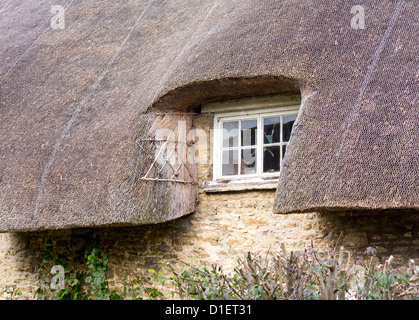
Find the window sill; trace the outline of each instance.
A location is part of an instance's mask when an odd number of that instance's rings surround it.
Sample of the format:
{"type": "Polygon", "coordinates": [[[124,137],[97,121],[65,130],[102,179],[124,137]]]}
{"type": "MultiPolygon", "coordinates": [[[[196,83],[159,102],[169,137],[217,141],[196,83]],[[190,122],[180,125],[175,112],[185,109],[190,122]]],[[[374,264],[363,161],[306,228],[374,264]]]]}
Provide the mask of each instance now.
{"type": "Polygon", "coordinates": [[[248,191],[255,190],[276,190],[278,183],[277,177],[276,179],[269,178],[271,179],[239,179],[227,181],[228,180],[216,181],[207,181],[203,183],[203,190],[205,193],[228,192],[243,191],[250,190],[248,191]]]}

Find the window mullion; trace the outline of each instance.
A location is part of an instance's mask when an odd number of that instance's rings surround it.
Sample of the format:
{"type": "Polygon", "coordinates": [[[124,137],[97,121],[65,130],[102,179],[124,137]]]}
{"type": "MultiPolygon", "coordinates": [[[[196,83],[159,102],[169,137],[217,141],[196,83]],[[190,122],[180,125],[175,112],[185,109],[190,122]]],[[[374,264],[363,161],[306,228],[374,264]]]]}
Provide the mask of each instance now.
{"type": "Polygon", "coordinates": [[[262,116],[258,114],[257,123],[257,129],[258,127],[257,134],[257,165],[256,163],[257,171],[256,169],[257,174],[261,175],[263,171],[263,129],[262,116]]]}
{"type": "Polygon", "coordinates": [[[238,173],[236,174],[241,175],[241,142],[241,120],[238,120],[238,173]]]}
{"type": "MultiPolygon", "coordinates": [[[[230,176],[233,178],[242,178],[248,175],[263,177],[279,173],[273,172],[269,161],[269,171],[264,174],[264,148],[274,148],[276,151],[278,145],[280,158],[280,166],[279,170],[281,170],[284,156],[283,149],[288,143],[284,141],[284,116],[295,113],[289,109],[284,112],[278,109],[274,112],[271,110],[259,110],[260,113],[247,114],[242,113],[228,113],[217,115],[214,119],[216,123],[214,127],[218,128],[214,145],[214,151],[213,155],[215,160],[214,164],[214,173],[215,179],[223,177],[223,156],[225,151],[230,150],[236,154],[238,163],[236,165],[237,175],[232,175],[228,172],[226,177],[230,176]],[[278,116],[280,133],[275,133],[277,139],[279,134],[279,141],[270,143],[264,144],[264,119],[278,116]],[[237,121],[238,134],[237,141],[238,145],[235,147],[224,147],[223,124],[227,121],[237,121]],[[242,120],[257,119],[255,147],[252,144],[243,147],[243,141],[242,133],[243,125],[242,120]],[[243,166],[242,161],[242,154],[243,150],[252,149],[256,150],[256,165],[254,173],[242,174],[243,166]]],[[[269,119],[269,129],[272,121],[269,119]]],[[[271,156],[268,160],[271,161],[271,156]]]]}
{"type": "Polygon", "coordinates": [[[223,136],[223,121],[219,121],[218,124],[218,131],[217,136],[218,134],[217,141],[218,145],[216,149],[217,155],[217,176],[220,177],[222,176],[223,158],[223,146],[222,142],[223,136]]]}
{"type": "Polygon", "coordinates": [[[282,151],[283,134],[283,115],[281,115],[280,118],[280,169],[281,171],[282,163],[283,156],[282,151]]]}

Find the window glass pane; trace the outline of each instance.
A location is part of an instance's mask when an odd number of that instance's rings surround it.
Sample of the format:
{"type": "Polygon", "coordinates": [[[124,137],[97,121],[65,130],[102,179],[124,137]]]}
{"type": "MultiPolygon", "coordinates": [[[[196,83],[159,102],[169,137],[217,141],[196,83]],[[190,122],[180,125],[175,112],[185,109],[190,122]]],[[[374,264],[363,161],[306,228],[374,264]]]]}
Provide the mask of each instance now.
{"type": "Polygon", "coordinates": [[[241,152],[241,174],[252,174],[256,173],[256,150],[257,149],[254,148],[250,149],[243,149],[241,152]]]}
{"type": "Polygon", "coordinates": [[[256,119],[252,119],[250,120],[245,120],[241,121],[241,145],[244,146],[256,145],[256,141],[257,121],[256,119]]]}
{"type": "Polygon", "coordinates": [[[222,175],[237,175],[238,173],[238,150],[227,150],[222,152],[222,175]]]}
{"type": "Polygon", "coordinates": [[[238,145],[238,121],[230,121],[228,122],[224,122],[223,125],[223,147],[237,147],[238,145]]]}
{"type": "Polygon", "coordinates": [[[284,116],[283,119],[283,142],[288,142],[290,138],[291,133],[293,124],[295,121],[297,117],[297,115],[292,115],[290,116],[284,116]]]}
{"type": "Polygon", "coordinates": [[[266,147],[264,148],[263,161],[263,171],[264,173],[281,171],[280,170],[280,151],[281,146],[274,146],[270,147],[266,147]]]}
{"type": "Polygon", "coordinates": [[[276,117],[264,118],[264,142],[265,144],[272,143],[276,143],[280,142],[280,116],[276,117]]]}

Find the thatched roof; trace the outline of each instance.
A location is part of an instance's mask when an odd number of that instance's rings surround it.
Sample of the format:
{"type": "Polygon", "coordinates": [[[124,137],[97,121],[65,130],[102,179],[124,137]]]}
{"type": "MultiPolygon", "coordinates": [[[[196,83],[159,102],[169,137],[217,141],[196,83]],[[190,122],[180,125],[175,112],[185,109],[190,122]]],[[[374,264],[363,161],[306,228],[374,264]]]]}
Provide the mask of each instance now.
{"type": "Polygon", "coordinates": [[[293,137],[280,178],[275,201],[275,212],[282,213],[311,211],[356,210],[385,210],[390,209],[419,210],[419,151],[418,46],[417,37],[419,30],[419,9],[416,1],[372,1],[365,8],[365,29],[354,30],[348,27],[347,4],[336,7],[327,12],[330,16],[320,25],[307,34],[305,38],[316,38],[315,34],[322,28],[323,36],[318,43],[307,44],[306,50],[314,61],[312,74],[316,81],[314,93],[307,92],[293,137]]]}
{"type": "MultiPolygon", "coordinates": [[[[336,208],[418,208],[417,55],[418,9],[414,1],[369,1],[365,8],[365,30],[355,30],[350,27],[352,5],[346,1],[295,0],[271,1],[192,0],[188,1],[54,1],[17,0],[0,2],[0,104],[0,231],[14,231],[108,225],[122,225],[163,222],[189,213],[195,209],[197,194],[193,167],[183,168],[182,183],[169,181],[174,173],[166,166],[159,181],[141,180],[142,175],[149,172],[152,161],[148,156],[154,146],[143,144],[159,124],[170,127],[175,118],[162,118],[150,111],[198,112],[201,102],[267,94],[295,92],[304,87],[303,105],[288,152],[276,199],[276,212],[284,212],[336,208]],[[65,29],[51,29],[51,5],[61,5],[65,8],[65,29]]],[[[190,116],[178,115],[190,126],[190,116]]]]}

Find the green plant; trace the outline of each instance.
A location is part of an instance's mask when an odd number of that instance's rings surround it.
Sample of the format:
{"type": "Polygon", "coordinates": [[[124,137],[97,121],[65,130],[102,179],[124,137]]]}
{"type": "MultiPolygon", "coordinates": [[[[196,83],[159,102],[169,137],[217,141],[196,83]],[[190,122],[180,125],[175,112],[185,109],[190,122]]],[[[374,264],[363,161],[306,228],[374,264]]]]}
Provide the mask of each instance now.
{"type": "Polygon", "coordinates": [[[16,298],[18,296],[22,295],[22,291],[18,288],[14,287],[16,286],[11,286],[9,285],[4,288],[2,292],[4,294],[2,295],[6,297],[6,300],[12,300],[16,298]]]}
{"type": "Polygon", "coordinates": [[[379,264],[374,251],[367,250],[367,255],[352,260],[353,252],[345,252],[343,247],[326,251],[321,253],[313,249],[287,253],[283,245],[281,252],[263,255],[248,252],[243,259],[238,259],[236,265],[229,274],[225,274],[222,268],[216,265],[209,267],[202,265],[194,266],[184,262],[180,271],[176,271],[173,267],[169,266],[172,273],[171,280],[177,297],[181,299],[214,299],[287,300],[316,300],[320,299],[331,300],[358,299],[366,300],[377,299],[419,299],[418,281],[419,277],[419,270],[411,260],[408,268],[392,269],[390,259],[383,265],[379,264]]]}
{"type": "Polygon", "coordinates": [[[133,299],[142,300],[144,296],[150,299],[158,299],[164,295],[151,285],[155,282],[161,281],[163,285],[165,281],[162,274],[150,269],[148,277],[131,277],[127,274],[123,279],[123,289],[121,293],[117,293],[116,290],[110,290],[107,274],[109,267],[109,262],[108,255],[99,249],[100,245],[100,239],[95,235],[93,235],[88,246],[84,250],[77,250],[75,257],[71,258],[55,253],[55,243],[50,239],[45,242],[45,249],[41,257],[38,278],[38,286],[34,297],[40,300],[48,299],[65,300],[122,300],[128,296],[133,299]],[[63,282],[61,288],[55,288],[56,284],[50,270],[53,265],[62,267],[63,273],[63,282]]]}
{"type": "Polygon", "coordinates": [[[97,248],[90,245],[86,250],[84,256],[86,260],[86,264],[88,268],[88,273],[85,278],[85,282],[90,285],[90,293],[87,297],[87,299],[104,300],[121,300],[123,299],[121,295],[117,294],[115,290],[111,291],[109,289],[108,278],[107,280],[106,271],[108,271],[108,256],[97,248]]]}
{"type": "Polygon", "coordinates": [[[83,259],[78,254],[73,261],[66,257],[54,254],[54,245],[52,240],[47,240],[41,262],[38,276],[39,284],[35,294],[36,299],[80,300],[106,300],[104,299],[119,300],[123,298],[114,291],[110,291],[106,274],[108,270],[108,256],[97,248],[99,241],[97,236],[93,235],[92,240],[92,244],[87,247],[84,252],[83,259]],[[56,289],[51,285],[53,278],[49,271],[52,265],[61,266],[64,270],[64,282],[61,288],[56,289]]]}
{"type": "Polygon", "coordinates": [[[159,298],[164,296],[163,293],[156,288],[153,287],[153,284],[159,282],[163,285],[166,281],[161,272],[157,272],[151,268],[148,272],[148,275],[138,276],[125,275],[123,278],[123,289],[122,296],[125,297],[129,296],[134,300],[142,300],[146,297],[151,300],[155,300],[159,298]]]}
{"type": "Polygon", "coordinates": [[[370,300],[392,300],[401,299],[404,297],[414,299],[419,299],[418,283],[419,277],[419,268],[416,267],[413,260],[409,261],[407,268],[402,268],[396,269],[391,266],[392,256],[383,264],[372,263],[377,260],[375,256],[372,256],[370,262],[369,269],[366,275],[365,284],[358,292],[360,297],[370,300]]]}
{"type": "Polygon", "coordinates": [[[221,265],[196,264],[183,262],[179,265],[163,264],[160,271],[151,270],[141,275],[134,275],[124,272],[122,279],[123,290],[119,293],[109,289],[107,274],[109,267],[108,255],[100,249],[99,237],[93,236],[90,245],[77,251],[76,256],[71,258],[55,254],[55,243],[49,239],[46,243],[39,270],[39,287],[35,295],[39,299],[84,300],[160,299],[164,297],[162,291],[172,291],[172,298],[184,299],[227,300],[335,300],[354,299],[361,300],[384,299],[390,300],[407,299],[419,299],[419,269],[411,259],[406,267],[392,268],[392,256],[381,265],[375,254],[375,249],[370,247],[362,254],[346,250],[342,247],[322,250],[310,249],[288,253],[283,244],[278,252],[269,251],[263,255],[256,252],[248,252],[242,258],[238,258],[235,265],[227,273],[221,265]],[[51,287],[51,279],[55,281],[49,270],[53,264],[61,266],[64,285],[57,289],[51,287]]]}

